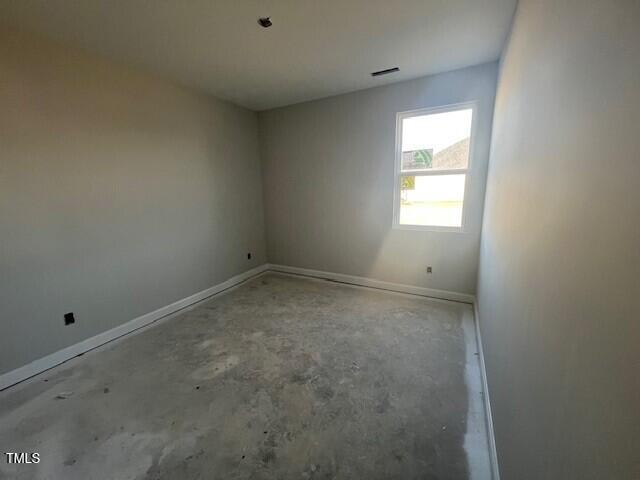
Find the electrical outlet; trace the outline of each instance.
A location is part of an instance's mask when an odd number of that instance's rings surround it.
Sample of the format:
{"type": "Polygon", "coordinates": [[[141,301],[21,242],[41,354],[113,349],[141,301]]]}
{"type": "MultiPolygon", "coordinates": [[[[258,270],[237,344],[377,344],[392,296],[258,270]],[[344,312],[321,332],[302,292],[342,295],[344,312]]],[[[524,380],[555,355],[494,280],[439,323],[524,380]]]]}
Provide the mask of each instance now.
{"type": "Polygon", "coordinates": [[[69,312],[69,313],[64,314],[64,322],[65,326],[71,325],[71,324],[75,323],[74,313],[73,312],[69,312]]]}
{"type": "Polygon", "coordinates": [[[432,268],[431,266],[427,266],[426,272],[428,273],[426,274],[431,274],[432,272],[432,268]]]}
{"type": "Polygon", "coordinates": [[[252,256],[251,252],[248,252],[247,255],[247,259],[249,259],[249,261],[252,257],[252,256]]]}

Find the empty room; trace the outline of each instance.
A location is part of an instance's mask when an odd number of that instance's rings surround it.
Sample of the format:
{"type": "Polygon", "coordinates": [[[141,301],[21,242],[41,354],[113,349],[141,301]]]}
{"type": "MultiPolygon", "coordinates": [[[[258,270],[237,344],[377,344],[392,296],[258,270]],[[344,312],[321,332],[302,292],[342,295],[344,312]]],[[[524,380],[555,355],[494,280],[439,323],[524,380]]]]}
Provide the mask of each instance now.
{"type": "Polygon", "coordinates": [[[319,479],[407,480],[640,480],[640,1],[629,0],[0,0],[0,479],[34,480],[319,479]]]}

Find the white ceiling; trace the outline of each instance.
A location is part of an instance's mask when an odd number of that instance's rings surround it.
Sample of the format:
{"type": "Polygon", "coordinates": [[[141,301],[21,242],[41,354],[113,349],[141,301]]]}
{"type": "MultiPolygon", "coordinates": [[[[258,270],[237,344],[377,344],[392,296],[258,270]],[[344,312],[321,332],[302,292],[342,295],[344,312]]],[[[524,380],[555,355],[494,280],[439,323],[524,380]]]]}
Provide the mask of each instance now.
{"type": "Polygon", "coordinates": [[[509,28],[516,0],[1,0],[0,18],[13,25],[116,59],[147,68],[188,86],[197,88],[251,109],[260,110],[409,79],[498,59],[509,28]],[[369,72],[397,66],[401,69],[399,73],[373,79],[369,72]],[[256,23],[259,16],[272,16],[273,26],[265,30],[256,23]]]}

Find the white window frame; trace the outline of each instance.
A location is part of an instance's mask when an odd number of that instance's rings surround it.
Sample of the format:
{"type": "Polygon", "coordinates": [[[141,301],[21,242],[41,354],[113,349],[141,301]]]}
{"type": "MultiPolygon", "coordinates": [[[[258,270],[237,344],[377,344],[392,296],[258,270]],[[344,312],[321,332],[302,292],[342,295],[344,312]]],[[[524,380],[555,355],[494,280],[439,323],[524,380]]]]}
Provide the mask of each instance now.
{"type": "Polygon", "coordinates": [[[465,233],[469,187],[472,180],[472,162],[474,146],[477,107],[476,102],[467,102],[401,112],[396,114],[396,141],[394,174],[393,229],[443,232],[465,233]],[[408,118],[432,114],[449,112],[472,109],[472,114],[469,153],[467,168],[461,169],[450,169],[411,171],[402,171],[402,130],[403,120],[408,118]],[[416,176],[451,175],[453,174],[462,174],[466,175],[464,191],[461,223],[461,227],[418,225],[400,224],[400,201],[401,197],[400,178],[407,175],[416,176]]]}

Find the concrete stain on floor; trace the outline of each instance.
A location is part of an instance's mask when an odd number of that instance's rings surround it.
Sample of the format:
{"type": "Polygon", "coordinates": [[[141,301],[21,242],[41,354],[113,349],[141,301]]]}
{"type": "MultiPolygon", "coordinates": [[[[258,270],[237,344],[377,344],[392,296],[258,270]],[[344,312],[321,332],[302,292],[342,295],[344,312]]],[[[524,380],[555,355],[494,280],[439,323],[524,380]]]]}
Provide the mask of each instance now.
{"type": "Polygon", "coordinates": [[[28,479],[450,479],[489,478],[471,473],[468,451],[470,411],[479,419],[465,375],[470,352],[462,321],[470,306],[401,295],[269,273],[202,303],[171,320],[64,364],[0,394],[0,449],[4,452],[39,452],[41,460],[37,465],[9,465],[0,461],[0,478],[28,479]]]}

